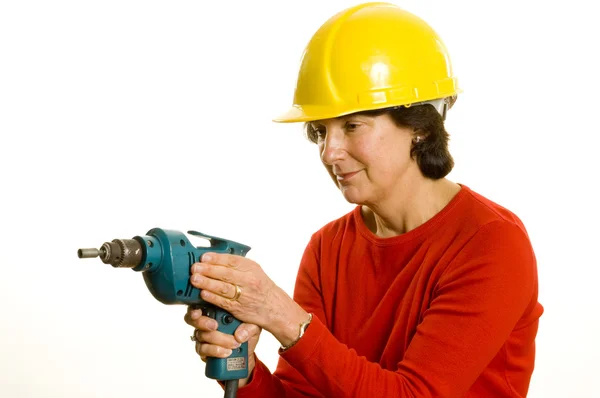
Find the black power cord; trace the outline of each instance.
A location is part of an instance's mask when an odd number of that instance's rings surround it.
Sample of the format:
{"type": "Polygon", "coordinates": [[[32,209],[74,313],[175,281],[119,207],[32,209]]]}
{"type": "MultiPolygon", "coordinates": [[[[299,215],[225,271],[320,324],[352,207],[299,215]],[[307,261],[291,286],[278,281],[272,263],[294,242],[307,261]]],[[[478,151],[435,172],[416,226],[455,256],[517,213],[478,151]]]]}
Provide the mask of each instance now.
{"type": "Polygon", "coordinates": [[[236,398],[239,382],[239,380],[235,379],[236,380],[231,380],[225,381],[225,393],[224,398],[236,398]]]}

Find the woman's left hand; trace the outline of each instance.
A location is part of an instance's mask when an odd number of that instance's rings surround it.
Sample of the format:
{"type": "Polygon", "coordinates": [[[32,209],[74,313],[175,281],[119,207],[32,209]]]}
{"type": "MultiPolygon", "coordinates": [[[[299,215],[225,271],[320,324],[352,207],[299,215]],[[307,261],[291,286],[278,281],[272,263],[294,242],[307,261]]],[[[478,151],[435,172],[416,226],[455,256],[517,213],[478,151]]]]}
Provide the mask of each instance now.
{"type": "Polygon", "coordinates": [[[258,263],[242,256],[209,252],[203,255],[200,262],[192,266],[191,284],[202,291],[201,298],[229,312],[240,321],[257,325],[275,335],[283,333],[289,328],[289,323],[295,323],[297,319],[304,319],[308,314],[266,275],[258,263]]]}

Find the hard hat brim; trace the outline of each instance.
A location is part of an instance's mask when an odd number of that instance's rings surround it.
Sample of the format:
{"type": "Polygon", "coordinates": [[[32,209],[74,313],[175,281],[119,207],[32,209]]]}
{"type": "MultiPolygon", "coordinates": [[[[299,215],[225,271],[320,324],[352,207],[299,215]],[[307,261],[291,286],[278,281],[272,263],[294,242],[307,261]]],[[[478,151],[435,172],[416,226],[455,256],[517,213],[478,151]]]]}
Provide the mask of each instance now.
{"type": "Polygon", "coordinates": [[[332,111],[331,106],[303,106],[295,105],[286,112],[273,119],[274,122],[283,123],[306,122],[330,118],[340,115],[332,111]]]}
{"type": "Polygon", "coordinates": [[[457,94],[462,93],[462,90],[454,86],[452,91],[444,95],[438,95],[427,98],[411,101],[402,101],[389,103],[374,104],[370,104],[363,106],[350,107],[344,106],[341,109],[333,108],[329,105],[320,106],[310,105],[294,105],[286,112],[273,119],[274,122],[281,123],[309,122],[319,120],[334,118],[349,115],[354,113],[394,107],[395,106],[410,106],[438,99],[449,97],[453,99],[449,105],[451,107],[456,99],[457,94]]]}
{"type": "Polygon", "coordinates": [[[334,109],[330,106],[303,106],[295,105],[284,113],[273,119],[274,122],[283,123],[306,122],[334,118],[343,116],[359,112],[383,108],[388,106],[380,106],[360,107],[349,109],[347,106],[342,109],[334,109]]]}

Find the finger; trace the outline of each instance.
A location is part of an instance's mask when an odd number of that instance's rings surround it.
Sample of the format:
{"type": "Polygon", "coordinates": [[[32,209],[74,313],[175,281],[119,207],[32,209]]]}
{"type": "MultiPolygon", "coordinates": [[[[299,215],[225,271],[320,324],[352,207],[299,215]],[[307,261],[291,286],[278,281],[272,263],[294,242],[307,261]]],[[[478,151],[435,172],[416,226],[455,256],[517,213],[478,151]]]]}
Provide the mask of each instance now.
{"type": "Polygon", "coordinates": [[[191,319],[198,319],[203,315],[202,308],[200,308],[196,306],[188,305],[187,307],[186,316],[191,319]]]}
{"type": "Polygon", "coordinates": [[[225,266],[231,268],[235,268],[239,267],[245,260],[249,260],[244,257],[237,255],[222,253],[207,252],[201,256],[201,262],[207,263],[209,264],[225,266]]]}
{"type": "Polygon", "coordinates": [[[208,357],[225,358],[229,357],[233,352],[231,349],[227,349],[219,346],[207,344],[197,343],[196,346],[196,352],[201,358],[204,357],[204,358],[208,357]]]}
{"type": "Polygon", "coordinates": [[[189,325],[194,327],[194,328],[206,331],[213,331],[217,330],[218,326],[217,321],[211,318],[206,316],[198,315],[198,318],[194,318],[194,314],[202,313],[200,310],[193,310],[198,312],[188,313],[184,316],[184,321],[189,325]]]}
{"type": "Polygon", "coordinates": [[[228,349],[233,349],[238,348],[241,344],[235,340],[235,338],[231,335],[216,331],[212,331],[208,332],[199,330],[195,330],[194,335],[196,341],[200,343],[219,346],[228,349]]]}
{"type": "Polygon", "coordinates": [[[252,324],[242,323],[236,330],[234,336],[239,343],[243,343],[247,341],[252,337],[261,333],[261,328],[256,325],[252,324]]]}
{"type": "Polygon", "coordinates": [[[207,277],[203,275],[197,274],[193,274],[191,280],[192,285],[197,288],[201,289],[208,290],[216,294],[226,298],[231,299],[235,297],[236,291],[235,285],[228,282],[225,282],[207,277]]]}
{"type": "Polygon", "coordinates": [[[197,263],[192,266],[191,272],[192,272],[191,278],[192,282],[194,281],[196,276],[204,276],[216,280],[218,280],[230,283],[235,283],[239,284],[244,276],[240,272],[230,268],[223,266],[206,263],[197,263]]]}
{"type": "Polygon", "coordinates": [[[240,301],[234,301],[230,299],[221,296],[207,290],[201,290],[201,298],[206,301],[226,311],[235,316],[234,312],[238,312],[241,307],[240,301]]]}

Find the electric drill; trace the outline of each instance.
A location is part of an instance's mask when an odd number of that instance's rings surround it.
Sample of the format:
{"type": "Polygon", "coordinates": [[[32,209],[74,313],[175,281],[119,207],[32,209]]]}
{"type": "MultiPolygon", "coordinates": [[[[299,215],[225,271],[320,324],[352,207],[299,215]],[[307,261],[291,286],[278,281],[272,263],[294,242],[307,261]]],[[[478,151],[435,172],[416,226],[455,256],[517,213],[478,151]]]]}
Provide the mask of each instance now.
{"type": "MultiPolygon", "coordinates": [[[[249,246],[194,231],[188,231],[189,234],[206,239],[210,242],[210,247],[194,247],[183,232],[154,228],[142,236],[136,236],[131,239],[115,239],[110,242],[106,242],[98,249],[78,249],[78,258],[92,258],[99,257],[106,264],[110,264],[116,268],[130,268],[137,272],[141,272],[147,287],[156,299],[165,304],[184,304],[202,310],[203,314],[218,321],[218,331],[232,335],[241,322],[224,310],[205,301],[200,296],[200,290],[192,286],[190,280],[192,265],[200,260],[204,252],[226,253],[244,256],[250,250],[249,246]]],[[[205,372],[207,377],[224,382],[226,398],[236,397],[239,379],[248,377],[248,345],[246,341],[227,358],[207,358],[205,372]]]]}

